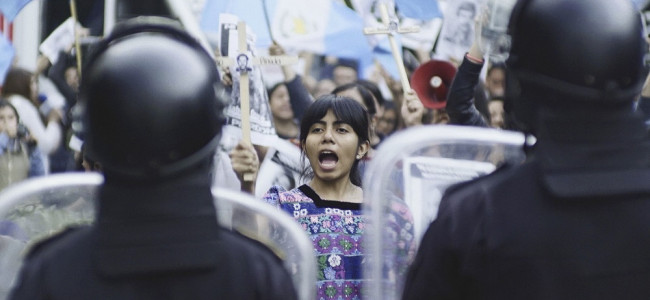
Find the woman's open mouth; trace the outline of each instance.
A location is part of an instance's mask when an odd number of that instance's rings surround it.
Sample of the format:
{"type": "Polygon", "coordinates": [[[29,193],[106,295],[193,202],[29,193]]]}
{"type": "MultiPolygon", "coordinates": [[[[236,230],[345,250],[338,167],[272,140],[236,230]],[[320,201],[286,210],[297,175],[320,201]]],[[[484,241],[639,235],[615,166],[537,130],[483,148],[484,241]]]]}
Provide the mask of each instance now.
{"type": "Polygon", "coordinates": [[[320,152],[318,158],[320,167],[325,170],[329,170],[333,169],[338,161],[338,157],[336,153],[327,150],[325,151],[320,152]]]}

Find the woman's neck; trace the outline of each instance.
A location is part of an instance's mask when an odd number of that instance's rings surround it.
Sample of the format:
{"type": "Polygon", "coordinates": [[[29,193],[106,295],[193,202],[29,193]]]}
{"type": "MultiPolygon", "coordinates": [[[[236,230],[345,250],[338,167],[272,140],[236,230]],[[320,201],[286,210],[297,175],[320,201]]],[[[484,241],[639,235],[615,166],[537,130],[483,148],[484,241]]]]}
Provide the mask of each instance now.
{"type": "Polygon", "coordinates": [[[299,133],[299,129],[297,124],[292,120],[287,120],[274,118],[274,126],[278,135],[284,136],[287,137],[297,137],[299,133]]]}
{"type": "Polygon", "coordinates": [[[332,181],[324,181],[317,178],[312,179],[309,183],[309,185],[322,199],[329,200],[333,200],[345,202],[359,203],[363,202],[363,192],[361,188],[355,185],[347,177],[343,179],[332,181]]]}

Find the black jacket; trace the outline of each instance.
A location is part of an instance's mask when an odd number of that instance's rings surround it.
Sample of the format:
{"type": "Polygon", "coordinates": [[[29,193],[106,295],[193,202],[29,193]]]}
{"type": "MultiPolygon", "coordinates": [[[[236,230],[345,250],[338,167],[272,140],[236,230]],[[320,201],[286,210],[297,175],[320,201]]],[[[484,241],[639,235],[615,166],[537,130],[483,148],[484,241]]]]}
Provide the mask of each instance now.
{"type": "Polygon", "coordinates": [[[146,187],[104,185],[101,190],[99,211],[96,223],[92,226],[69,230],[36,246],[26,258],[17,285],[9,299],[296,299],[296,294],[290,277],[279,259],[266,248],[252,240],[218,227],[208,180],[202,177],[146,187]]]}
{"type": "Polygon", "coordinates": [[[638,117],[607,120],[604,126],[596,127],[586,126],[586,120],[549,121],[542,136],[554,136],[539,139],[531,159],[521,166],[501,169],[490,175],[449,189],[442,199],[438,216],[426,232],[415,260],[409,272],[403,299],[650,299],[650,178],[649,147],[642,119],[638,117]]]}

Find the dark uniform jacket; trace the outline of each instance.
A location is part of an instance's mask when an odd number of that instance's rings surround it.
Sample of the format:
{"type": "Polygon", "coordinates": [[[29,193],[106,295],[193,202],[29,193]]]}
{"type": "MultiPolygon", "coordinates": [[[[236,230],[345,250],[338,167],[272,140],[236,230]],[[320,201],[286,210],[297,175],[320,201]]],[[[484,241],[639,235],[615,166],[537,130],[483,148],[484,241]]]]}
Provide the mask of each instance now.
{"type": "Polygon", "coordinates": [[[566,126],[572,121],[558,122],[548,128],[556,138],[539,140],[532,158],[521,166],[501,169],[492,174],[469,183],[450,188],[441,202],[438,216],[426,232],[416,258],[409,272],[404,291],[404,299],[650,299],[650,165],[648,161],[650,150],[641,118],[614,120],[598,128],[587,126],[566,126]],[[566,143],[571,136],[573,143],[566,143]]]}
{"type": "Polygon", "coordinates": [[[9,299],[295,299],[296,295],[291,278],[275,255],[257,242],[218,227],[208,179],[188,180],[149,187],[117,187],[106,184],[100,191],[100,206],[97,221],[93,226],[69,230],[36,246],[27,257],[15,288],[9,299]]]}

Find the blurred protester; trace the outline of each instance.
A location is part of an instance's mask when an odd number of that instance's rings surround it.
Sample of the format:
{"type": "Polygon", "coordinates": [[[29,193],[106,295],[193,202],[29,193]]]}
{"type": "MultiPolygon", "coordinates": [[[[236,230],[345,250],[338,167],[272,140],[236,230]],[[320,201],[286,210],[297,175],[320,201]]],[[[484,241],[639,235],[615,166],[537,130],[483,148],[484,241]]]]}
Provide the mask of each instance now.
{"type": "Polygon", "coordinates": [[[324,63],[321,67],[321,73],[320,78],[323,79],[327,78],[332,80],[336,87],[346,84],[351,83],[359,79],[358,62],[354,60],[344,58],[324,57],[324,63]]]}
{"type": "Polygon", "coordinates": [[[383,115],[378,121],[376,129],[378,135],[385,137],[387,137],[397,130],[398,122],[398,112],[393,101],[386,101],[383,115]]]}
{"type": "Polygon", "coordinates": [[[38,88],[37,77],[32,73],[24,69],[17,67],[12,67],[8,73],[2,91],[3,95],[17,110],[22,123],[26,126],[32,136],[36,141],[44,162],[46,175],[50,171],[49,155],[53,153],[61,146],[63,130],[63,127],[61,123],[63,115],[61,110],[56,108],[50,107],[47,111],[39,110],[48,106],[46,102],[40,102],[38,95],[38,88]]]}
{"type": "Polygon", "coordinates": [[[326,78],[325,78],[318,81],[313,92],[312,91],[312,95],[315,99],[327,94],[331,94],[332,92],[336,87],[336,85],[333,80],[326,78]]]}
{"type": "MultiPolygon", "coordinates": [[[[513,129],[514,125],[507,120],[504,104],[505,78],[506,66],[501,63],[492,64],[488,69],[484,85],[480,81],[480,73],[485,63],[484,56],[479,43],[481,33],[476,33],[474,40],[468,52],[464,56],[448,92],[447,109],[451,124],[513,129]]],[[[484,12],[475,22],[480,22],[487,17],[484,12]]]]}
{"type": "MultiPolygon", "coordinates": [[[[303,115],[307,108],[313,101],[309,92],[302,82],[302,77],[296,74],[292,67],[288,65],[283,65],[282,70],[285,80],[275,85],[268,90],[269,97],[269,104],[273,119],[274,126],[279,137],[288,140],[298,145],[299,123],[303,115]]],[[[275,43],[269,47],[269,54],[273,56],[285,55],[284,49],[279,45],[275,43]]]]}
{"type": "Polygon", "coordinates": [[[28,130],[20,121],[17,111],[7,100],[0,98],[0,190],[12,184],[33,176],[45,175],[45,170],[39,150],[36,146],[36,142],[30,138],[28,130]]]}

